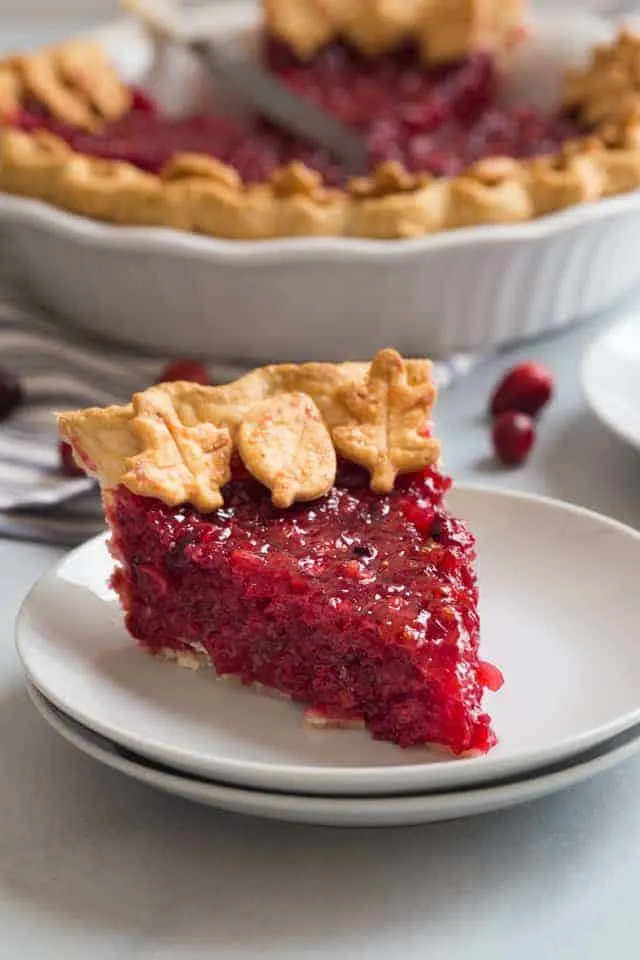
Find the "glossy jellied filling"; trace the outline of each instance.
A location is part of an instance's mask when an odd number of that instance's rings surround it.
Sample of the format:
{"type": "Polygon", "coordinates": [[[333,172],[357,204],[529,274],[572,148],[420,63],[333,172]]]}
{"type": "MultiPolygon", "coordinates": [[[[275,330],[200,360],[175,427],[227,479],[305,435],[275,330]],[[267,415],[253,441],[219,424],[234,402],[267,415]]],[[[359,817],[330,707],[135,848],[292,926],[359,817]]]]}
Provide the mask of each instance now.
{"type": "Polygon", "coordinates": [[[113,582],[122,599],[130,632],[152,651],[205,649],[219,673],[271,686],[336,718],[362,717],[374,735],[406,746],[437,741],[457,752],[488,749],[496,741],[481,705],[483,688],[500,686],[500,672],[478,660],[477,590],[472,567],[475,543],[463,524],[449,515],[441,502],[450,482],[433,469],[401,480],[392,494],[380,497],[370,491],[365,473],[352,465],[341,465],[335,488],[324,499],[282,510],[272,507],[267,490],[239,470],[225,490],[225,508],[205,516],[189,507],[171,508],[158,500],[139,497],[120,487],[110,507],[114,553],[121,563],[113,582]]]}
{"type": "MultiPolygon", "coordinates": [[[[341,44],[330,45],[310,63],[300,63],[282,44],[266,43],[264,56],[270,69],[301,96],[319,104],[348,125],[360,131],[369,149],[372,167],[385,160],[400,160],[409,170],[453,177],[482,156],[501,155],[523,158],[556,151],[563,142],[580,132],[574,120],[561,116],[545,117],[526,105],[507,110],[498,105],[498,79],[492,57],[480,53],[454,66],[426,72],[411,47],[371,61],[341,44]]],[[[173,121],[161,115],[148,96],[137,92],[129,115],[97,133],[88,133],[65,125],[44,114],[37,104],[27,104],[14,121],[25,130],[44,127],[61,136],[80,152],[105,158],[125,160],[147,171],[158,172],[176,153],[193,152],[211,155],[234,167],[246,182],[262,182],[277,167],[297,158],[323,173],[328,183],[343,184],[347,173],[326,154],[259,121],[249,125],[227,116],[199,115],[173,121]]]]}

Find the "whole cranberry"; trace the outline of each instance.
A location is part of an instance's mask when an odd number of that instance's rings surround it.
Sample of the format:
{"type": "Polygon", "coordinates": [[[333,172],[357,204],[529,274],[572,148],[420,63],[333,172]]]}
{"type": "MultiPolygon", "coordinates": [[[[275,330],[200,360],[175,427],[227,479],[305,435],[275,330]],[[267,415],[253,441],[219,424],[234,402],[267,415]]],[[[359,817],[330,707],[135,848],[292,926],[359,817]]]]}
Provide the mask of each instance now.
{"type": "Polygon", "coordinates": [[[534,417],[549,401],[553,392],[553,381],[550,372],[541,364],[533,362],[526,362],[513,367],[500,382],[491,399],[490,408],[491,413],[494,417],[506,411],[518,411],[534,417]]]}
{"type": "Polygon", "coordinates": [[[205,385],[209,385],[209,378],[207,370],[201,362],[195,359],[187,358],[174,361],[163,370],[157,381],[158,383],[178,381],[186,381],[205,385]]]}
{"type": "Polygon", "coordinates": [[[4,419],[10,415],[22,401],[23,395],[21,387],[17,378],[7,371],[0,370],[0,420],[4,419]]]}
{"type": "Polygon", "coordinates": [[[77,463],[74,458],[72,447],[66,441],[60,441],[59,446],[60,471],[68,477],[85,477],[85,471],[77,463]]]}
{"type": "Polygon", "coordinates": [[[535,426],[531,417],[524,413],[508,410],[498,415],[494,421],[492,429],[493,446],[497,455],[506,465],[518,465],[526,459],[535,441],[535,426]]]}
{"type": "Polygon", "coordinates": [[[156,115],[158,111],[158,107],[155,101],[148,93],[138,88],[132,90],[131,111],[152,115],[156,115]]]}

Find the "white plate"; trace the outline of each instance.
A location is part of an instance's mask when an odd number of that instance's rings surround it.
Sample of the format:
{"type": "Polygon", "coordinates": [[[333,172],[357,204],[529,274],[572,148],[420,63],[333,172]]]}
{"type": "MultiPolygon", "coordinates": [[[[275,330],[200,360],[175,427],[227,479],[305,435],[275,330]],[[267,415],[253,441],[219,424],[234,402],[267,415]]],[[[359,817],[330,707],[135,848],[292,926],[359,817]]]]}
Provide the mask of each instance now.
{"type": "MultiPolygon", "coordinates": [[[[607,308],[631,290],[640,278],[640,267],[632,252],[640,246],[640,190],[631,194],[577,206],[528,223],[459,229],[408,241],[299,237],[249,242],[228,241],[164,229],[119,227],[68,214],[38,201],[0,194],[0,228],[7,236],[7,247],[38,297],[62,322],[98,338],[115,339],[157,353],[261,361],[362,358],[391,343],[407,355],[445,356],[457,351],[477,351],[555,330],[607,308]]],[[[531,37],[507,66],[506,83],[510,91],[557,102],[563,69],[585,57],[596,41],[609,37],[612,26],[577,10],[564,14],[556,10],[540,19],[531,37]]],[[[168,109],[191,109],[202,103],[203,81],[179,53],[168,54],[151,70],[151,44],[131,22],[121,21],[97,34],[128,80],[146,79],[168,109]]],[[[192,14],[224,43],[250,35],[257,22],[255,2],[216,2],[192,14]]]]}
{"type": "Polygon", "coordinates": [[[602,773],[634,755],[640,750],[640,728],[635,727],[580,756],[576,762],[507,784],[440,794],[378,798],[339,798],[292,795],[240,788],[193,778],[154,765],[131,753],[123,754],[117,745],[87,729],[56,709],[30,684],[29,692],[39,712],[59,734],[84,753],[121,772],[151,786],[205,805],[249,815],[293,822],[348,827],[374,827],[408,825],[460,818],[495,811],[543,797],[602,773]]]}
{"type": "Polygon", "coordinates": [[[69,554],[35,586],[24,603],[17,624],[18,648],[28,677],[54,704],[91,729],[149,758],[214,779],[268,789],[326,794],[382,794],[441,789],[505,777],[569,756],[640,722],[640,645],[637,641],[640,533],[579,508],[529,496],[470,487],[458,489],[449,500],[454,511],[467,519],[479,538],[483,628],[483,655],[503,668],[507,682],[500,694],[486,697],[501,743],[486,757],[456,760],[422,749],[406,750],[372,740],[365,731],[308,730],[301,722],[301,708],[227,683],[215,683],[207,670],[195,674],[155,660],[134,646],[124,629],[118,607],[105,582],[111,566],[103,538],[96,538],[69,554]]]}
{"type": "Polygon", "coordinates": [[[640,449],[640,312],[636,312],[598,336],[588,349],[582,365],[582,384],[588,402],[598,417],[612,430],[628,443],[640,449]]]}

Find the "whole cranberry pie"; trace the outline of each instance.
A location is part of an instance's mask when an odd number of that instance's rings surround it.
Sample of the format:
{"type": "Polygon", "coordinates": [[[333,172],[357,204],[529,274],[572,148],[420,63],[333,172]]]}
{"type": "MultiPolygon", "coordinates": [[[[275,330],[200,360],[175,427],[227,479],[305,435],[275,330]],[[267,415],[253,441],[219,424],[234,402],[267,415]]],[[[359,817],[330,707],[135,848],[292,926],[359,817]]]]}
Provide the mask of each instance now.
{"type": "Polygon", "coordinates": [[[116,567],[111,582],[121,601],[129,632],[147,651],[186,666],[214,666],[217,675],[267,687],[304,705],[311,724],[365,724],[373,736],[404,746],[438,744],[458,754],[488,750],[496,741],[482,703],[484,689],[497,690],[502,682],[499,669],[479,659],[478,592],[473,568],[474,540],[462,521],[448,513],[444,497],[451,484],[438,470],[439,447],[429,431],[434,392],[428,361],[406,361],[387,348],[369,364],[308,364],[262,367],[230,385],[213,387],[185,382],[160,383],[135,396],[128,405],[59,414],[59,430],[86,471],[100,478],[116,567]]]}
{"type": "Polygon", "coordinates": [[[520,222],[575,204],[634,189],[640,184],[640,121],[638,116],[640,39],[626,31],[608,46],[596,48],[590,65],[567,76],[564,102],[555,115],[545,116],[526,104],[508,108],[499,105],[502,57],[524,34],[524,0],[263,0],[262,58],[266,67],[300,96],[318,104],[359,133],[368,150],[370,173],[352,179],[331,156],[274,128],[258,117],[251,121],[214,113],[172,118],[164,116],[148,92],[122,83],[96,43],[81,40],[0,62],[0,190],[43,199],[72,212],[120,224],[167,226],[226,238],[255,239],[306,234],[405,239],[470,224],[520,222]]]}

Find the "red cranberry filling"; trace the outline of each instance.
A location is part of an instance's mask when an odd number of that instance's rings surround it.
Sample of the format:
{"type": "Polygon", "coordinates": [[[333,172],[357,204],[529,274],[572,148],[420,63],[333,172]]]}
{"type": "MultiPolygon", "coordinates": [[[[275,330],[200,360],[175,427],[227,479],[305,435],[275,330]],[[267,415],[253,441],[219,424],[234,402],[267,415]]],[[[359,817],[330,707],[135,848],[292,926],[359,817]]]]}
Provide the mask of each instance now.
{"type": "Polygon", "coordinates": [[[119,488],[109,509],[114,554],[121,563],[112,580],[125,608],[128,631],[154,653],[165,648],[206,650],[219,673],[239,676],[246,684],[256,681],[284,692],[332,717],[362,717],[375,737],[408,746],[438,741],[458,753],[470,750],[487,751],[495,742],[488,716],[481,710],[483,687],[499,687],[500,673],[477,659],[479,632],[476,583],[473,571],[474,540],[463,524],[448,514],[442,500],[451,483],[434,469],[402,479],[393,493],[382,497],[371,492],[364,471],[343,463],[334,489],[322,500],[280,511],[272,506],[267,491],[240,469],[225,490],[225,508],[204,516],[189,506],[174,508],[119,488]]]}
{"type": "MultiPolygon", "coordinates": [[[[545,117],[526,105],[508,110],[497,105],[498,80],[493,59],[487,54],[477,54],[458,65],[427,71],[421,65],[414,49],[407,47],[371,62],[341,43],[329,46],[310,63],[300,63],[282,44],[266,41],[264,55],[268,67],[301,96],[318,103],[346,123],[360,131],[368,144],[372,167],[384,160],[400,160],[411,172],[428,171],[438,175],[454,176],[481,157],[500,154],[521,158],[556,151],[561,143],[580,132],[576,121],[563,116],[545,117]]],[[[158,172],[178,152],[196,152],[212,155],[236,168],[246,182],[264,181],[276,167],[296,158],[321,171],[330,184],[343,184],[346,173],[326,154],[259,121],[249,126],[229,117],[200,115],[174,121],[159,115],[148,95],[136,93],[130,114],[96,134],[80,131],[47,116],[37,104],[26,104],[15,121],[25,130],[44,126],[81,152],[105,158],[126,160],[147,171],[158,172]]]]}

